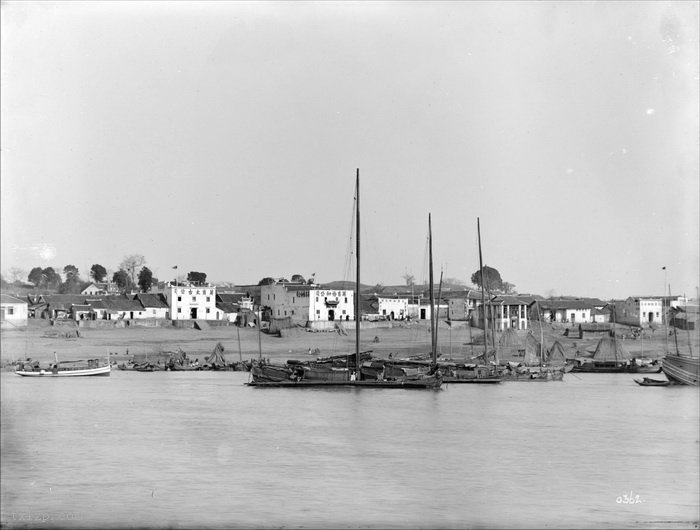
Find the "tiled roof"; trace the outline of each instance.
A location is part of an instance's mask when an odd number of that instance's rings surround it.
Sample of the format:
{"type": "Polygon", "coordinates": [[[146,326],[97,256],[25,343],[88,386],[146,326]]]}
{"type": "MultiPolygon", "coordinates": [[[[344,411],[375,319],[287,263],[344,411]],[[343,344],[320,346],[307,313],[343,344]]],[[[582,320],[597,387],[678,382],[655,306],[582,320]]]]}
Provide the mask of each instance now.
{"type": "Polygon", "coordinates": [[[587,301],[583,300],[546,300],[544,301],[539,301],[538,304],[541,309],[557,310],[578,309],[590,309],[593,307],[591,303],[587,301]]]}
{"type": "Polygon", "coordinates": [[[222,303],[235,304],[239,303],[242,298],[247,298],[247,295],[243,293],[217,293],[216,297],[218,301],[222,303]]]}
{"type": "Polygon", "coordinates": [[[224,312],[225,313],[238,313],[239,311],[239,305],[237,304],[222,302],[217,302],[216,304],[216,308],[224,312]]]}
{"type": "Polygon", "coordinates": [[[7,294],[1,293],[0,294],[0,303],[7,304],[27,304],[27,302],[26,301],[7,294]]]}
{"type": "Polygon", "coordinates": [[[143,293],[135,295],[134,300],[138,300],[144,308],[170,308],[165,298],[162,294],[158,293],[143,293]]]}

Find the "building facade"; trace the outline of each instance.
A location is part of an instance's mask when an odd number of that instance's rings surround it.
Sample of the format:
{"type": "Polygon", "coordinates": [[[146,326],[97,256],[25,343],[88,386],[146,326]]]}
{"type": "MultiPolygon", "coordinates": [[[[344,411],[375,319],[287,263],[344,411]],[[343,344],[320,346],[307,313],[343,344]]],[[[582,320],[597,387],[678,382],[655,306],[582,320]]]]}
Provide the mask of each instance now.
{"type": "MultiPolygon", "coordinates": [[[[663,297],[643,296],[632,296],[623,301],[617,301],[614,305],[614,318],[616,322],[622,324],[644,326],[663,325],[664,321],[664,304],[663,297]]],[[[667,304],[666,309],[669,309],[667,304]]]]}
{"type": "Polygon", "coordinates": [[[267,308],[272,318],[281,318],[290,317],[292,321],[303,325],[310,321],[341,321],[354,320],[354,291],[345,289],[325,289],[321,287],[298,284],[284,283],[276,283],[261,287],[261,307],[267,308]]]}
{"type": "Polygon", "coordinates": [[[7,294],[0,294],[0,328],[4,329],[23,328],[27,326],[28,320],[28,302],[7,294]]]}
{"type": "Polygon", "coordinates": [[[403,320],[408,317],[408,298],[392,297],[387,297],[377,296],[378,310],[379,314],[389,320],[403,320]]]}
{"type": "Polygon", "coordinates": [[[169,308],[166,317],[172,320],[222,320],[224,316],[223,312],[216,307],[216,286],[206,285],[205,286],[180,283],[176,285],[169,285],[165,286],[162,293],[165,298],[169,308]]]}
{"type": "Polygon", "coordinates": [[[503,295],[494,297],[487,303],[487,313],[496,330],[514,329],[519,330],[523,330],[528,329],[528,319],[527,302],[514,296],[503,295]]]}

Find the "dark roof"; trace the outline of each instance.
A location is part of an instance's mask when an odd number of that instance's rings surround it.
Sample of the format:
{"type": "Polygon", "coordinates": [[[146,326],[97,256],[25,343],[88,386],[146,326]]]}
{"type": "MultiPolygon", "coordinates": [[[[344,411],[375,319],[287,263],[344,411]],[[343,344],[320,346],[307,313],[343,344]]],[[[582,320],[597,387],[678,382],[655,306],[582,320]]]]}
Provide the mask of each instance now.
{"type": "Polygon", "coordinates": [[[491,299],[489,303],[493,304],[508,305],[508,306],[515,305],[527,305],[528,302],[518,297],[509,295],[498,295],[491,299]]]}
{"type": "Polygon", "coordinates": [[[448,291],[443,291],[441,294],[441,298],[446,299],[452,299],[467,298],[473,300],[481,300],[481,291],[473,289],[464,289],[466,290],[448,291]]]}
{"type": "Polygon", "coordinates": [[[578,309],[590,309],[594,306],[591,303],[585,300],[546,300],[542,301],[538,301],[538,304],[541,309],[557,310],[578,309]]]}
{"type": "Polygon", "coordinates": [[[106,297],[100,300],[96,300],[90,303],[91,306],[96,309],[103,309],[115,311],[142,311],[145,309],[138,300],[132,300],[121,297],[106,297]]]}
{"type": "Polygon", "coordinates": [[[238,304],[222,302],[216,302],[216,308],[224,312],[225,313],[238,313],[240,308],[238,304]]]}
{"type": "Polygon", "coordinates": [[[0,302],[4,304],[27,304],[27,301],[23,300],[20,299],[10,295],[2,293],[0,293],[0,302]]]}
{"type": "Polygon", "coordinates": [[[218,302],[230,304],[238,304],[242,298],[248,298],[248,295],[244,293],[217,293],[216,297],[218,302]]]}
{"type": "Polygon", "coordinates": [[[170,308],[164,296],[160,293],[142,293],[134,296],[134,300],[138,300],[144,308],[170,308]]]}

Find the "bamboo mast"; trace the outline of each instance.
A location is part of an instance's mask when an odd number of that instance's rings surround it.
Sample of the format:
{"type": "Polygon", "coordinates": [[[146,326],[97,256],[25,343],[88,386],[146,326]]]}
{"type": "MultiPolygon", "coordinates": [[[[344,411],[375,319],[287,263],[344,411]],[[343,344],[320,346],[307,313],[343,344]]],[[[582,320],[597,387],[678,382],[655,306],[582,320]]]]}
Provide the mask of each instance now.
{"type": "Polygon", "coordinates": [[[482,315],[483,313],[482,322],[484,333],[484,359],[487,360],[487,321],[485,299],[485,287],[481,245],[480,230],[480,221],[478,216],[477,218],[478,247],[479,253],[479,259],[481,283],[482,315]]]}
{"type": "MultiPolygon", "coordinates": [[[[672,331],[673,331],[676,354],[676,355],[680,355],[678,344],[677,331],[675,326],[674,326],[672,331]]],[[[671,288],[670,283],[668,286],[669,306],[669,310],[670,310],[671,288]]]]}
{"type": "Polygon", "coordinates": [[[435,307],[434,292],[433,263],[432,242],[431,213],[428,219],[429,223],[429,280],[430,284],[429,288],[431,313],[430,318],[431,344],[431,357],[434,364],[437,362],[436,340],[434,311],[435,307]]]}
{"type": "Polygon", "coordinates": [[[439,286],[438,291],[437,302],[436,300],[437,309],[435,313],[435,327],[434,325],[435,333],[435,341],[436,349],[435,360],[437,357],[438,335],[438,326],[439,322],[438,318],[439,310],[439,306],[441,298],[442,285],[443,281],[443,271],[441,270],[439,286]]]}
{"type": "Polygon", "coordinates": [[[359,168],[357,168],[356,175],[356,203],[355,207],[356,223],[356,275],[355,298],[355,309],[356,331],[355,349],[356,359],[356,380],[359,380],[361,372],[360,351],[360,326],[361,322],[360,299],[360,195],[359,168]]]}

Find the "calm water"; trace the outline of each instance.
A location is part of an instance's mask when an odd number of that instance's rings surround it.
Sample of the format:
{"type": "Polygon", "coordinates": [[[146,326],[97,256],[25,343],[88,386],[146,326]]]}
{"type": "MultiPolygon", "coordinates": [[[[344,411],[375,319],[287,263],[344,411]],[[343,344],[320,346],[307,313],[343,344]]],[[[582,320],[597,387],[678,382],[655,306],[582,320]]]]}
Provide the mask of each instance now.
{"type": "Polygon", "coordinates": [[[699,528],[699,389],[686,387],[642,388],[625,374],[568,374],[564,382],[449,386],[439,391],[376,389],[265,389],[244,387],[248,374],[232,372],[137,373],[116,371],[108,378],[28,379],[2,373],[2,523],[8,527],[133,527],[476,528],[699,528]]]}

